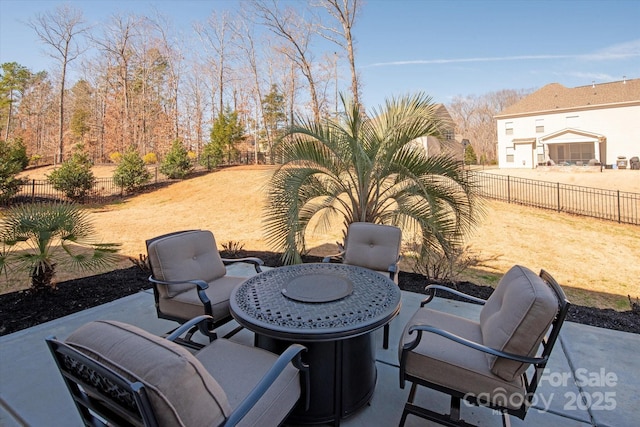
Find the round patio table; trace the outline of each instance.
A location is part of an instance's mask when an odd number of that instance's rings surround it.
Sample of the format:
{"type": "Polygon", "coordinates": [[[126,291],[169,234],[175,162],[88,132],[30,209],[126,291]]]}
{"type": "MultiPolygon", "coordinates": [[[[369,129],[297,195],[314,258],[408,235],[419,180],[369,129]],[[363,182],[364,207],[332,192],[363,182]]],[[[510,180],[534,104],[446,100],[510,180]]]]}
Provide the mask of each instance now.
{"type": "Polygon", "coordinates": [[[288,422],[305,424],[333,422],[338,426],[340,420],[368,403],[374,391],[376,380],[375,352],[371,332],[387,324],[400,312],[401,292],[395,283],[379,273],[360,267],[342,264],[314,263],[280,267],[253,276],[234,289],[230,299],[230,312],[238,323],[256,334],[255,344],[278,354],[292,342],[301,343],[309,349],[304,357],[310,368],[311,404],[307,412],[300,404],[288,418],[288,422]]]}

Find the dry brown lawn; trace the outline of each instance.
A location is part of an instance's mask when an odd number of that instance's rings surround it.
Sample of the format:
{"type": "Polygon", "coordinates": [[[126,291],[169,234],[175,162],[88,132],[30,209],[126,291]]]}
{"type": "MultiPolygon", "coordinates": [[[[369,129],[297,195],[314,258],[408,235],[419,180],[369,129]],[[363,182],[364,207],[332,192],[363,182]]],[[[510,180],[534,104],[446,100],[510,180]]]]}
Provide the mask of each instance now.
{"type": "MultiPolygon", "coordinates": [[[[486,201],[486,217],[468,240],[469,253],[482,260],[481,264],[469,269],[463,277],[479,284],[495,285],[498,277],[514,264],[522,264],[534,270],[546,269],[562,284],[570,299],[577,304],[629,310],[628,296],[640,298],[640,227],[576,216],[493,201],[486,201]]],[[[118,267],[132,267],[131,259],[146,253],[144,239],[182,229],[201,228],[213,231],[219,247],[228,242],[239,242],[247,250],[263,251],[269,249],[263,235],[261,221],[264,204],[264,186],[273,170],[270,166],[244,166],[225,169],[203,176],[183,181],[147,194],[138,195],[121,203],[90,209],[90,215],[102,241],[121,243],[123,259],[118,267]]],[[[548,181],[636,192],[640,192],[640,172],[627,170],[607,170],[601,173],[577,173],[493,170],[489,173],[504,173],[548,181]]],[[[328,232],[314,234],[307,239],[312,255],[324,255],[335,252],[335,241],[340,240],[341,230],[337,228],[328,232]]],[[[111,176],[112,167],[94,167],[95,176],[111,176]]],[[[7,283],[3,277],[0,287],[5,292],[25,285],[7,283]]],[[[57,275],[60,281],[83,276],[77,273],[61,272],[57,275]]],[[[29,171],[29,177],[37,178],[48,170],[29,171]]]]}

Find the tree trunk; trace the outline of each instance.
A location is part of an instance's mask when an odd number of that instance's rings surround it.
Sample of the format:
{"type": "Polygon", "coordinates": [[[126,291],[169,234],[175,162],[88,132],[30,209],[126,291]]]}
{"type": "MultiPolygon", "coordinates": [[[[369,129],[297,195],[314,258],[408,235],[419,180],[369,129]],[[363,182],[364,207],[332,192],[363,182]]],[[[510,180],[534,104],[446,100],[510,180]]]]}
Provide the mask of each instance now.
{"type": "Polygon", "coordinates": [[[56,263],[50,265],[48,264],[42,265],[38,265],[33,268],[31,275],[31,290],[35,293],[45,292],[45,291],[49,292],[55,289],[55,286],[53,282],[53,279],[55,275],[55,269],[56,263]]]}

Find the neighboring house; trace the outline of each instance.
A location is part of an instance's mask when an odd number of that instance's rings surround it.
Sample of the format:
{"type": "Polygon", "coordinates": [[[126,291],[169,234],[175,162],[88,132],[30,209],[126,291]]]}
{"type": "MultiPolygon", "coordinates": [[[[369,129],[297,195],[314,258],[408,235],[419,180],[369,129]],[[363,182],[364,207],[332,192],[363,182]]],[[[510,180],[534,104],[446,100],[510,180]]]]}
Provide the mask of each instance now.
{"type": "Polygon", "coordinates": [[[577,165],[598,164],[611,165],[616,164],[618,158],[623,156],[627,159],[640,155],[640,78],[573,88],[567,88],[557,83],[547,85],[497,114],[498,158],[500,168],[534,168],[539,165],[577,165]]]}
{"type": "Polygon", "coordinates": [[[455,139],[455,125],[449,112],[443,104],[436,104],[436,115],[442,120],[444,127],[442,131],[443,138],[439,139],[431,136],[419,138],[413,141],[414,144],[422,146],[426,151],[429,156],[437,155],[443,153],[451,153],[456,157],[462,158],[462,146],[455,139]]]}

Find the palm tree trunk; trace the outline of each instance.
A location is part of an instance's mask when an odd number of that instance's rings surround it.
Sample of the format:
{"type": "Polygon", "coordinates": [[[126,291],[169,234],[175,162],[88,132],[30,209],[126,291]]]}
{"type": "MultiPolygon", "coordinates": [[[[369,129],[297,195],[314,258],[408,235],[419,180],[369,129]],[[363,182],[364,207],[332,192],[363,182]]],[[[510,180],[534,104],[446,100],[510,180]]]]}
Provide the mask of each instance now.
{"type": "Polygon", "coordinates": [[[32,291],[38,293],[46,291],[51,291],[55,289],[55,286],[52,282],[55,275],[55,264],[50,265],[46,264],[44,265],[38,265],[33,268],[31,275],[31,287],[32,291]]]}

